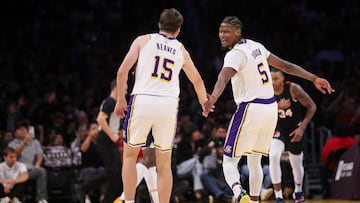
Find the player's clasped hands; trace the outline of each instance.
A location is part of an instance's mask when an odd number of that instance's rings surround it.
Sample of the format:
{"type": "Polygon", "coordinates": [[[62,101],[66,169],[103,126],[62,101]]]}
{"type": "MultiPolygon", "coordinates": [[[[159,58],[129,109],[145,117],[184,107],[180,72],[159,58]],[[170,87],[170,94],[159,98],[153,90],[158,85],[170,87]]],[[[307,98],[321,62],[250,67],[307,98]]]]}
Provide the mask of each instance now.
{"type": "Polygon", "coordinates": [[[215,105],[214,105],[216,101],[214,97],[208,94],[207,95],[207,100],[202,106],[203,110],[202,115],[205,117],[207,117],[210,112],[214,112],[215,105]]]}

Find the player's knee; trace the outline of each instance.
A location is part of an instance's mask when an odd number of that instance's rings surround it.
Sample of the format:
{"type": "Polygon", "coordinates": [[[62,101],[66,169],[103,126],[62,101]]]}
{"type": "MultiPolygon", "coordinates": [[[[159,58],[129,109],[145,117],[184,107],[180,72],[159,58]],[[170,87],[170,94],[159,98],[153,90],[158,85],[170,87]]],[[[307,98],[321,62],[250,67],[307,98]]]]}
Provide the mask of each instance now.
{"type": "Polygon", "coordinates": [[[227,156],[223,156],[223,168],[226,168],[237,167],[238,161],[237,159],[234,159],[227,156]]]}
{"type": "Polygon", "coordinates": [[[272,149],[269,154],[269,160],[271,161],[275,161],[280,162],[280,157],[281,159],[282,152],[279,150],[274,149],[274,150],[272,149]]]}

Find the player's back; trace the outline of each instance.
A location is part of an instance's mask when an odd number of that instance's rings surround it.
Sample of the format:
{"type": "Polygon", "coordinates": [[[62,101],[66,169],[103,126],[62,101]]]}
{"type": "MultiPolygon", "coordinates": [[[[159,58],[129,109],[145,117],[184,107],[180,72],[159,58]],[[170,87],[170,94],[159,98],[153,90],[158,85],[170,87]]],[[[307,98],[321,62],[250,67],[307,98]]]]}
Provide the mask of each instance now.
{"type": "Polygon", "coordinates": [[[238,104],[242,102],[246,102],[251,101],[258,98],[261,99],[265,99],[273,97],[274,93],[272,85],[272,80],[267,59],[270,53],[263,45],[254,41],[246,39],[243,39],[240,43],[236,44],[231,51],[242,51],[246,55],[247,61],[244,67],[239,71],[235,75],[231,80],[232,84],[235,101],[238,104]]]}
{"type": "Polygon", "coordinates": [[[149,34],[149,41],[140,51],[135,72],[135,82],[132,94],[142,94],[164,96],[178,97],[180,91],[179,88],[179,73],[184,64],[183,47],[181,43],[176,38],[168,38],[161,34],[149,34]]]}

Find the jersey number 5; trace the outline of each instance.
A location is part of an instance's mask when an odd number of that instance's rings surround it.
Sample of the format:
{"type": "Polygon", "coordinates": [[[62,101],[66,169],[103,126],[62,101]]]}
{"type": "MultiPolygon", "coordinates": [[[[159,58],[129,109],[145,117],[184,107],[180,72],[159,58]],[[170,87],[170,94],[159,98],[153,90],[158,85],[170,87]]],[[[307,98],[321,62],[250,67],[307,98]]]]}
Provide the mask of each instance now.
{"type": "Polygon", "coordinates": [[[259,63],[258,66],[258,70],[260,74],[261,78],[263,84],[267,84],[269,82],[269,78],[265,70],[264,71],[264,67],[263,63],[259,63]]]}
{"type": "MultiPolygon", "coordinates": [[[[170,81],[172,77],[172,71],[171,67],[175,66],[174,65],[174,61],[170,60],[171,59],[164,58],[162,61],[162,69],[160,73],[160,78],[161,80],[170,81]]],[[[151,75],[154,78],[158,78],[159,76],[158,71],[159,65],[161,61],[161,60],[160,56],[155,56],[155,62],[154,69],[151,75]]]]}

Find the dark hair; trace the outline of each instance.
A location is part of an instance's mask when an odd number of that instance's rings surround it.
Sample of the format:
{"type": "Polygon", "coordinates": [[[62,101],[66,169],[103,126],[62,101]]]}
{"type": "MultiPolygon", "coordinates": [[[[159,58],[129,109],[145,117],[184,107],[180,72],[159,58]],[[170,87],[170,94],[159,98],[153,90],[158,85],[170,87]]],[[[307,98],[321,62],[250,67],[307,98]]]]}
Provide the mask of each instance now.
{"type": "Polygon", "coordinates": [[[26,120],[23,120],[19,121],[16,125],[16,129],[18,129],[22,127],[27,128],[25,129],[29,129],[29,124],[26,120]]]}
{"type": "Polygon", "coordinates": [[[270,67],[270,72],[278,72],[282,74],[283,75],[284,75],[283,71],[282,71],[279,69],[275,68],[271,66],[270,67]]]}
{"type": "Polygon", "coordinates": [[[215,125],[215,129],[218,130],[216,129],[222,128],[227,130],[228,129],[228,125],[223,123],[219,123],[215,125]]]}
{"type": "Polygon", "coordinates": [[[190,142],[192,140],[192,136],[194,132],[199,131],[199,129],[197,125],[193,124],[188,124],[184,126],[183,125],[181,129],[182,137],[182,142],[190,142]]]}
{"type": "Polygon", "coordinates": [[[8,154],[12,153],[16,153],[15,149],[10,147],[6,147],[5,149],[4,147],[3,154],[5,158],[8,154]]]}
{"type": "Polygon", "coordinates": [[[180,12],[173,8],[169,8],[171,9],[164,9],[161,13],[159,19],[159,29],[163,31],[172,32],[170,33],[175,33],[177,29],[181,27],[183,23],[183,17],[180,12]]]}
{"type": "Polygon", "coordinates": [[[230,24],[235,27],[240,29],[241,31],[243,27],[243,26],[241,21],[235,16],[227,16],[223,19],[222,23],[225,23],[230,24]]]}

